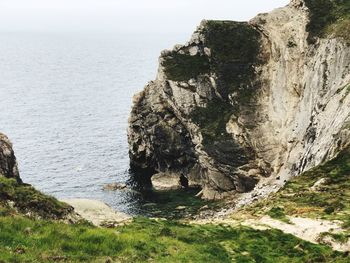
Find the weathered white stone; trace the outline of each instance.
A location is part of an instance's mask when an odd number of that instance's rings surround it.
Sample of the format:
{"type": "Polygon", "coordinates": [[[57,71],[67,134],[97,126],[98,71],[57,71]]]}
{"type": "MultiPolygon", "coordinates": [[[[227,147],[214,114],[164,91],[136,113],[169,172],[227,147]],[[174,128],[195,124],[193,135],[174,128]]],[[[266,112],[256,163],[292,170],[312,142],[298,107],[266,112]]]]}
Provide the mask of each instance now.
{"type": "Polygon", "coordinates": [[[158,173],[154,175],[153,175],[151,179],[153,188],[160,191],[174,190],[182,188],[180,179],[181,175],[180,174],[172,173],[158,173]]]}
{"type": "Polygon", "coordinates": [[[198,47],[194,46],[192,47],[190,47],[189,50],[188,49],[190,55],[193,56],[197,55],[199,51],[198,47]]]}

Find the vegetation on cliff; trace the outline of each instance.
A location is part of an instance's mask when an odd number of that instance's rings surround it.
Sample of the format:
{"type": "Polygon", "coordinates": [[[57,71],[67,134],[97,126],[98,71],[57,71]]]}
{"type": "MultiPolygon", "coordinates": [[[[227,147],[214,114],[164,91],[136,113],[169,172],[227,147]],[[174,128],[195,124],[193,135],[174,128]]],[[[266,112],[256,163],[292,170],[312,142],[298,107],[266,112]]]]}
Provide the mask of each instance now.
{"type": "Polygon", "coordinates": [[[309,41],[313,42],[315,37],[324,37],[328,35],[332,35],[336,37],[341,37],[350,42],[350,2],[347,0],[305,0],[306,5],[310,11],[310,21],[307,27],[307,31],[310,32],[309,41]]]}
{"type": "Polygon", "coordinates": [[[4,214],[11,213],[12,209],[13,208],[24,214],[35,217],[50,219],[59,219],[63,218],[72,212],[73,208],[66,204],[59,201],[53,197],[44,194],[38,191],[32,186],[27,184],[19,183],[14,179],[10,179],[0,176],[0,214],[4,214]]]}
{"type": "Polygon", "coordinates": [[[187,81],[192,78],[196,78],[198,75],[208,73],[210,69],[209,61],[207,57],[202,55],[198,55],[192,56],[188,54],[181,54],[177,52],[172,52],[172,54],[166,58],[163,64],[167,76],[170,80],[179,81],[187,81]]]}
{"type": "Polygon", "coordinates": [[[246,162],[241,147],[234,143],[231,137],[226,131],[226,125],[234,113],[239,114],[242,106],[247,107],[252,105],[252,100],[256,91],[259,87],[259,83],[255,83],[255,74],[254,67],[260,63],[259,53],[260,51],[260,34],[252,26],[247,23],[234,22],[230,21],[207,21],[201,32],[204,36],[204,46],[209,48],[211,53],[210,60],[211,71],[217,78],[218,90],[222,98],[217,98],[210,101],[206,107],[198,107],[192,112],[191,117],[196,124],[200,127],[203,138],[203,144],[207,152],[215,157],[216,160],[224,164],[230,164],[241,165],[246,162]]]}

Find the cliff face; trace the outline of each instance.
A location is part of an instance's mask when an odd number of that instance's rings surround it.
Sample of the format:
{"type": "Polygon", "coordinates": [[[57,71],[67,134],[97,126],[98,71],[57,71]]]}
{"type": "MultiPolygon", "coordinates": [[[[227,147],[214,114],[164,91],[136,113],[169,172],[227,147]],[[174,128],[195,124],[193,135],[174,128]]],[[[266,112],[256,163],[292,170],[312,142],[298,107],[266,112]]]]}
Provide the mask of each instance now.
{"type": "Polygon", "coordinates": [[[277,9],[270,13],[259,15],[247,23],[226,21],[203,21],[187,44],[162,53],[157,79],[149,83],[141,93],[135,95],[133,108],[129,121],[129,140],[131,165],[138,168],[152,170],[160,176],[179,179],[182,184],[200,186],[203,190],[203,197],[213,199],[258,189],[277,189],[289,178],[332,158],[350,142],[350,43],[343,31],[349,21],[350,5],[340,0],[334,1],[294,0],[286,7],[277,9]],[[320,15],[325,19],[319,20],[320,15]]]}
{"type": "Polygon", "coordinates": [[[17,163],[12,146],[12,145],[7,136],[1,133],[0,134],[0,176],[3,176],[7,178],[13,178],[17,180],[17,182],[21,182],[20,176],[19,175],[17,163]]]}

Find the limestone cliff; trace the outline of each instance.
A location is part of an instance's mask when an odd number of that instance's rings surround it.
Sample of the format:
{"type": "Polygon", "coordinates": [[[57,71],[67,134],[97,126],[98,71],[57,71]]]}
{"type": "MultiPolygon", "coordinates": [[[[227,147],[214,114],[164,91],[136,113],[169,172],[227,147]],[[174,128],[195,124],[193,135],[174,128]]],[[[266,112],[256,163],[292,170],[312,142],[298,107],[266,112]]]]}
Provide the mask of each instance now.
{"type": "Polygon", "coordinates": [[[150,170],[159,177],[174,178],[183,184],[202,187],[203,197],[213,199],[264,188],[268,192],[279,188],[289,178],[332,158],[350,142],[350,63],[350,41],[346,32],[349,28],[350,4],[342,0],[293,0],[289,5],[266,14],[261,14],[248,22],[216,21],[203,21],[187,44],[175,46],[172,51],[163,51],[159,60],[160,64],[157,79],[149,83],[141,93],[135,95],[133,108],[129,120],[129,130],[128,135],[131,165],[137,168],[150,170]]]}
{"type": "Polygon", "coordinates": [[[17,182],[21,182],[21,180],[19,176],[18,168],[16,158],[14,154],[14,152],[12,148],[12,145],[7,136],[1,133],[0,134],[0,176],[3,176],[7,178],[13,178],[17,180],[17,182]]]}

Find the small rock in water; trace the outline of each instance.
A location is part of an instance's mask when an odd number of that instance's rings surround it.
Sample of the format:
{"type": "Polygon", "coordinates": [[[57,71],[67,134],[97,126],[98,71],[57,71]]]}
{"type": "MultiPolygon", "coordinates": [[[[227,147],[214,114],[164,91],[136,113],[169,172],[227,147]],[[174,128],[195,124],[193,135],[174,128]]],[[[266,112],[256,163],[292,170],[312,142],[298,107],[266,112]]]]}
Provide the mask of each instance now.
{"type": "Polygon", "coordinates": [[[195,195],[197,197],[201,197],[203,194],[203,190],[202,190],[195,195]]]}
{"type": "Polygon", "coordinates": [[[113,191],[118,190],[122,190],[127,188],[127,185],[123,183],[110,183],[112,184],[108,184],[104,186],[103,185],[103,190],[113,191]]]}

